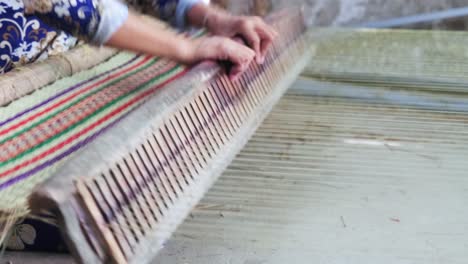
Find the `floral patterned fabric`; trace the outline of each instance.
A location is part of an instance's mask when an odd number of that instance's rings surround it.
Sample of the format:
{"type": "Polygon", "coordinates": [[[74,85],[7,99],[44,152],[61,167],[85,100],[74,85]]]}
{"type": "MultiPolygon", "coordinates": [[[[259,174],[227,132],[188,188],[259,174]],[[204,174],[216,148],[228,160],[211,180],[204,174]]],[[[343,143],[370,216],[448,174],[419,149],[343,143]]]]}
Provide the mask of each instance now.
{"type": "Polygon", "coordinates": [[[25,13],[35,15],[43,22],[55,28],[59,28],[64,31],[80,38],[89,41],[96,33],[101,19],[100,10],[98,7],[99,2],[96,0],[29,0],[24,1],[25,7],[25,13]]]}
{"type": "Polygon", "coordinates": [[[37,60],[44,59],[49,55],[59,51],[62,52],[67,50],[76,44],[76,39],[68,35],[54,29],[39,20],[34,16],[26,16],[24,12],[24,6],[21,0],[4,0],[0,2],[0,74],[11,70],[15,65],[28,63],[37,60]]]}
{"type": "Polygon", "coordinates": [[[7,249],[11,251],[26,251],[47,252],[64,253],[68,251],[59,230],[57,226],[53,224],[43,222],[39,220],[31,219],[26,219],[16,223],[9,238],[6,243],[7,249]]]}
{"type": "MultiPolygon", "coordinates": [[[[1,0],[0,5],[0,74],[4,73],[19,65],[44,59],[53,54],[63,52],[76,45],[78,38],[86,41],[105,42],[107,36],[118,28],[123,21],[117,22],[116,8],[127,8],[117,0],[1,0]],[[106,11],[110,14],[105,16],[106,11]]],[[[125,2],[134,8],[156,16],[180,27],[184,26],[186,11],[194,4],[202,0],[129,0],[125,2]]],[[[120,19],[125,19],[126,10],[120,10],[120,19]]]]}

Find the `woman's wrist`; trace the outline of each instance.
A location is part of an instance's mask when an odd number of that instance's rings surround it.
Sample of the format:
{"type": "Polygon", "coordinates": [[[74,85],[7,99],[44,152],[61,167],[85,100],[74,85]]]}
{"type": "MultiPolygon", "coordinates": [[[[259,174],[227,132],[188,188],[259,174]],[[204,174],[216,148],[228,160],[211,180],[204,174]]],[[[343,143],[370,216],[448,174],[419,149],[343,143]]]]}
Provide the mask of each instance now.
{"type": "Polygon", "coordinates": [[[179,41],[177,41],[174,47],[174,54],[173,59],[180,62],[187,63],[191,63],[195,61],[196,61],[197,53],[198,41],[199,40],[195,39],[184,38],[179,41]]]}

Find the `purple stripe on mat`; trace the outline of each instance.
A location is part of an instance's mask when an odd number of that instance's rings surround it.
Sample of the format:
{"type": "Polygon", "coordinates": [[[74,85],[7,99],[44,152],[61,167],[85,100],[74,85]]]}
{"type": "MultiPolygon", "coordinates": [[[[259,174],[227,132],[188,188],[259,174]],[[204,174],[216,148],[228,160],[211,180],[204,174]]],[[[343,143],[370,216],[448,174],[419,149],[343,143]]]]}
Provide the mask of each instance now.
{"type": "Polygon", "coordinates": [[[73,86],[55,95],[40,103],[39,104],[25,110],[25,111],[21,112],[14,116],[4,121],[0,122],[0,127],[1,127],[28,113],[37,109],[66,94],[71,92],[81,86],[88,83],[93,81],[111,72],[122,68],[128,65],[136,60],[136,59],[141,56],[137,55],[128,61],[123,64],[116,67],[100,74],[84,81],[73,86]]]}

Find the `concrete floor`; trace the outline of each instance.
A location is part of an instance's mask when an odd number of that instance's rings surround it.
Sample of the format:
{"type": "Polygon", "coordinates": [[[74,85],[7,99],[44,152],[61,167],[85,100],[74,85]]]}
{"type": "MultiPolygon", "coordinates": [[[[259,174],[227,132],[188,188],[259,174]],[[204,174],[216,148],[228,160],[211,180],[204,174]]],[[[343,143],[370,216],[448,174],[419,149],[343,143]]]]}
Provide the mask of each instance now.
{"type": "Polygon", "coordinates": [[[158,263],[167,264],[175,263],[208,264],[214,263],[247,264],[319,263],[342,264],[391,263],[395,264],[466,263],[468,226],[466,219],[468,195],[467,163],[459,158],[468,155],[468,149],[464,144],[468,139],[467,114],[434,110],[422,110],[410,107],[385,105],[345,99],[305,96],[292,90],[278,105],[240,154],[171,239],[159,256],[158,263]]]}

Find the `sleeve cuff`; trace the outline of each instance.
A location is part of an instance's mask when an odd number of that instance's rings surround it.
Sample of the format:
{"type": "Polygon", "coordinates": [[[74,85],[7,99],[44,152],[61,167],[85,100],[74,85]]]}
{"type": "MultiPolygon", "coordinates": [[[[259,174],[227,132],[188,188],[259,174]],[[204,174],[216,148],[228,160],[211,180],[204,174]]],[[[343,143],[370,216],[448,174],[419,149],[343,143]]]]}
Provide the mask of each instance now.
{"type": "Polygon", "coordinates": [[[180,29],[182,29],[186,27],[186,17],[187,13],[194,5],[199,3],[203,3],[208,5],[210,2],[210,0],[180,0],[177,6],[176,11],[176,27],[180,29]]]}
{"type": "Polygon", "coordinates": [[[111,0],[101,0],[100,5],[102,6],[98,7],[102,10],[101,15],[101,19],[97,30],[95,35],[92,39],[92,43],[100,45],[107,43],[111,37],[124,23],[128,18],[129,12],[127,6],[119,1],[111,0]]]}

